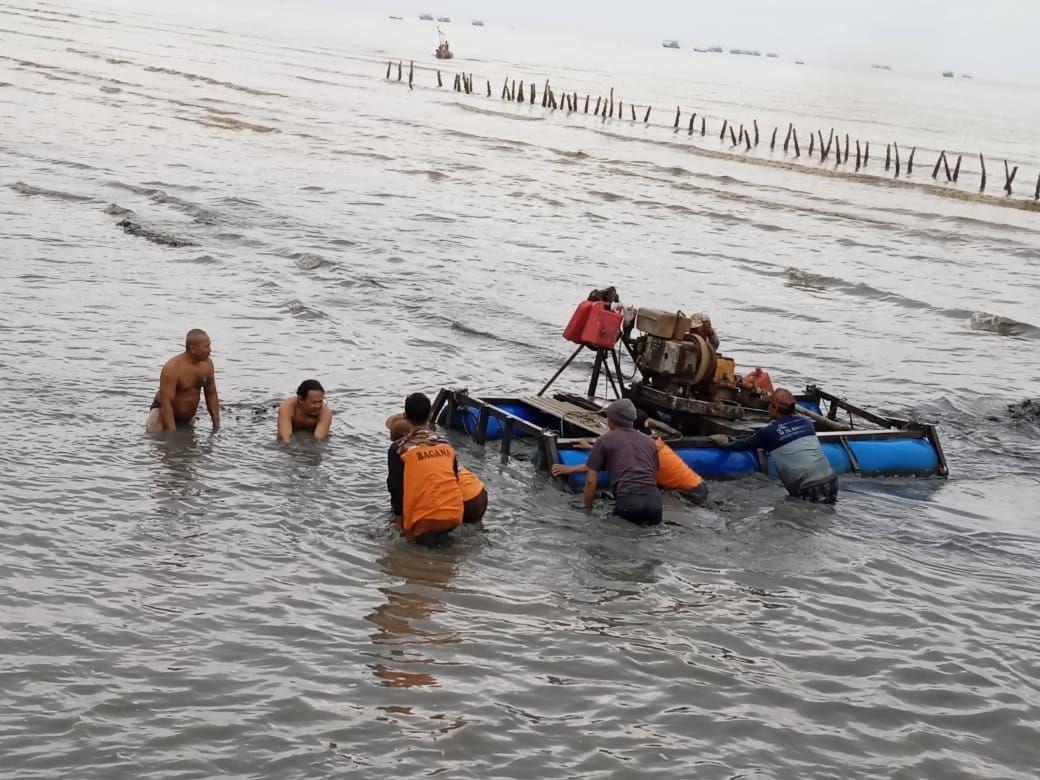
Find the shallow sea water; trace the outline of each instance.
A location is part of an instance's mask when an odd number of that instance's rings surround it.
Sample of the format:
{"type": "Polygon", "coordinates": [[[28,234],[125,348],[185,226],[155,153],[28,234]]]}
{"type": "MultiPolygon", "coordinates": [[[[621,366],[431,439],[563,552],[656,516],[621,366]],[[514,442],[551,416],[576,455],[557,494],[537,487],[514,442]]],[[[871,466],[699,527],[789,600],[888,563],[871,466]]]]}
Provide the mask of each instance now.
{"type": "MultiPolygon", "coordinates": [[[[669,116],[654,127],[598,120],[432,89],[431,26],[354,17],[320,6],[227,5],[204,16],[201,5],[0,2],[0,379],[8,443],[0,452],[0,746],[10,777],[510,777],[1035,777],[1040,769],[1039,421],[1006,409],[1038,394],[1040,239],[1036,213],[939,197],[922,189],[753,165],[711,155],[729,147],[673,133],[669,116]],[[611,519],[604,504],[590,518],[519,456],[502,465],[496,452],[459,440],[460,458],[486,481],[493,501],[484,529],[465,528],[451,546],[428,551],[388,533],[383,420],[410,390],[457,386],[494,394],[531,393],[570,352],[559,334],[577,300],[609,283],[629,302],[712,312],[727,353],[793,387],[814,382],[868,405],[939,422],[952,475],[948,481],[845,479],[836,510],[793,503],[767,478],[713,484],[707,509],[667,500],[665,525],[647,531],[611,519]],[[211,333],[225,424],[213,434],[203,413],[194,429],[159,442],[142,434],[159,369],[192,326],[211,333]],[[274,405],[309,375],[322,379],[337,417],[329,443],[274,444],[274,405]],[[383,79],[388,56],[417,59],[417,89],[383,79]]],[[[949,101],[908,77],[746,61],[674,60],[604,44],[537,49],[522,32],[454,26],[455,67],[500,90],[505,75],[587,91],[609,88],[666,106],[682,102],[737,121],[843,123],[858,135],[974,152],[981,138],[1032,172],[1040,162],[1028,144],[1038,91],[982,82],[943,84],[995,107],[1016,94],[1021,113],[949,118],[949,101]],[[896,78],[876,92],[902,111],[879,130],[871,91],[847,86],[896,78]]],[[[578,368],[563,382],[583,387],[578,368]]]]}

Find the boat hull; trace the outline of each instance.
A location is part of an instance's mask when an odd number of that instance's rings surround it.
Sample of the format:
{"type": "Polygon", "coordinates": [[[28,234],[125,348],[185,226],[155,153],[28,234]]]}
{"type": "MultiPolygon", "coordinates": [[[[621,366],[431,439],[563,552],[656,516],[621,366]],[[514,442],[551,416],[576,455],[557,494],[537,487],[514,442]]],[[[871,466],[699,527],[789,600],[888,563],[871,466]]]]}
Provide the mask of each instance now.
{"type": "MultiPolygon", "coordinates": [[[[502,398],[476,399],[465,392],[445,389],[438,396],[434,409],[438,424],[469,436],[479,443],[501,442],[503,458],[507,458],[514,440],[529,440],[537,451],[539,464],[545,469],[555,463],[580,466],[586,462],[588,451],[575,447],[579,439],[594,439],[606,430],[602,418],[590,411],[566,411],[566,405],[544,399],[502,398]]],[[[817,434],[824,453],[836,473],[878,477],[946,477],[948,472],[936,429],[932,425],[909,424],[903,428],[876,428],[845,431],[822,431],[817,434]]],[[[761,472],[775,476],[775,465],[765,453],[726,451],[714,445],[706,437],[680,437],[668,442],[686,464],[706,479],[734,479],[761,472]]],[[[820,402],[810,397],[799,399],[799,405],[818,416],[821,411],[820,402]]],[[[578,473],[567,480],[574,489],[584,486],[584,475],[578,473]]],[[[605,485],[606,474],[600,474],[600,482],[605,485]]]]}

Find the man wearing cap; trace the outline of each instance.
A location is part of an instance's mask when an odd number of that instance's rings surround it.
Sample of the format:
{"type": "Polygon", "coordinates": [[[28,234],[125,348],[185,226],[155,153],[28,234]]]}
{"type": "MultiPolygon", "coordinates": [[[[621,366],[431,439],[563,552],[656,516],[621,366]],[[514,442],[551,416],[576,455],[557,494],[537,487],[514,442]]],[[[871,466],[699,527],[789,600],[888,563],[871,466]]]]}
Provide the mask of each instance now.
{"type": "Polygon", "coordinates": [[[773,422],[757,431],[751,436],[731,442],[723,434],[711,437],[721,449],[728,451],[751,451],[762,449],[771,455],[778,476],[792,496],[817,503],[833,504],[837,501],[838,481],[822,449],[811,420],[796,413],[795,396],[786,389],[778,388],[770,395],[769,414],[773,422]]]}
{"type": "MultiPolygon", "coordinates": [[[[620,399],[606,408],[609,431],[595,441],[584,468],[586,472],[584,500],[586,510],[591,510],[597,489],[598,472],[604,469],[608,472],[610,487],[615,499],[614,514],[639,525],[656,525],[662,521],[662,501],[655,477],[659,467],[658,450],[652,439],[634,429],[637,411],[630,399],[620,399]]],[[[562,476],[582,469],[555,464],[552,469],[553,476],[562,476]]]]}
{"type": "Polygon", "coordinates": [[[712,324],[711,320],[708,314],[704,313],[696,313],[691,316],[691,332],[695,333],[703,337],[714,349],[718,350],[720,345],[720,339],[712,324]]]}

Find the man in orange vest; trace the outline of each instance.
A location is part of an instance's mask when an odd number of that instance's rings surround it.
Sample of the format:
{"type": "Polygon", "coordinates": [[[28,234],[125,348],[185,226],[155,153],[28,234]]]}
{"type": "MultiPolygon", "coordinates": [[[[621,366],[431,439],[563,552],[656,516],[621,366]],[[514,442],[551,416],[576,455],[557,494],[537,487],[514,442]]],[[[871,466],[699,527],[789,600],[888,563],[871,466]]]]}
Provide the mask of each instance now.
{"type": "Polygon", "coordinates": [[[392,443],[388,451],[388,473],[387,484],[396,527],[410,540],[422,543],[434,543],[441,540],[462,523],[464,510],[462,493],[459,484],[457,459],[454,449],[447,440],[434,433],[428,426],[431,410],[430,398],[421,393],[412,393],[405,401],[405,417],[412,427],[411,432],[392,443]]]}
{"type": "Polygon", "coordinates": [[[687,465],[680,456],[647,426],[648,415],[640,411],[637,415],[636,428],[652,438],[658,450],[659,466],[655,476],[658,487],[664,490],[675,490],[698,506],[706,505],[709,490],[702,477],[687,465]]]}
{"type": "MultiPolygon", "coordinates": [[[[482,522],[488,506],[488,495],[485,487],[481,480],[472,472],[463,466],[458,466],[458,481],[460,490],[462,494],[464,507],[462,523],[467,524],[482,522]]],[[[404,413],[398,413],[387,419],[386,424],[391,441],[396,441],[412,433],[413,425],[409,422],[404,413]]]]}

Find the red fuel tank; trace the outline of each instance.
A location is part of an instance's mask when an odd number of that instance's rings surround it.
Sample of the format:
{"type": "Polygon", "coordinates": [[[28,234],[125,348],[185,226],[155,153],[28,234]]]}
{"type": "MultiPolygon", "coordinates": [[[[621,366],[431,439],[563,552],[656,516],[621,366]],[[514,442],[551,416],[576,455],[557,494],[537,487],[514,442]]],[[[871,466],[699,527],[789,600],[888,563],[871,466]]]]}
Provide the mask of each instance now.
{"type": "Polygon", "coordinates": [[[603,304],[598,308],[591,309],[582,333],[581,343],[597,348],[610,349],[614,347],[620,333],[623,322],[623,313],[612,311],[603,304]]]}
{"type": "Polygon", "coordinates": [[[583,343],[583,335],[591,310],[596,307],[603,308],[604,304],[600,302],[590,301],[583,301],[577,307],[563,333],[564,338],[575,343],[583,343]]]}

